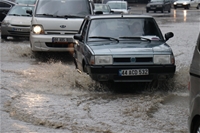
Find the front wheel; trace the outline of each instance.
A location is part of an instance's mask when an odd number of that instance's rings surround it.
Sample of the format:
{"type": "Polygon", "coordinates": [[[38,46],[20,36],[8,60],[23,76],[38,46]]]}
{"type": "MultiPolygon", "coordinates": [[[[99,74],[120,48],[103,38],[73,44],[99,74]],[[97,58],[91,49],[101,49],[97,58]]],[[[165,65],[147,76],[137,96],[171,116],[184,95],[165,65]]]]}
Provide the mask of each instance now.
{"type": "Polygon", "coordinates": [[[192,133],[199,133],[200,131],[200,121],[198,120],[197,120],[192,131],[192,133]]]}
{"type": "Polygon", "coordinates": [[[200,4],[198,4],[196,8],[196,9],[200,9],[200,4]]]}
{"type": "Polygon", "coordinates": [[[2,39],[6,40],[7,38],[7,36],[5,35],[1,35],[1,39],[2,39]]]}

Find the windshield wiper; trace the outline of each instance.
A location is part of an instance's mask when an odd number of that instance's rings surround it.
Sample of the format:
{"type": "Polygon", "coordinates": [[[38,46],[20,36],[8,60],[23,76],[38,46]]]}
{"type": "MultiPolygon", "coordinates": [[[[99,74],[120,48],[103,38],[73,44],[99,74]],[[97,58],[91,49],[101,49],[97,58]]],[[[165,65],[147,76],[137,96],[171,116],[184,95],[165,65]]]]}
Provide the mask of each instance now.
{"type": "Polygon", "coordinates": [[[19,14],[10,14],[8,15],[18,16],[22,16],[19,14]]]}
{"type": "Polygon", "coordinates": [[[107,39],[112,41],[113,40],[117,41],[118,43],[119,41],[119,39],[111,37],[98,36],[92,36],[88,38],[94,38],[107,39]]]}
{"type": "Polygon", "coordinates": [[[70,18],[83,18],[85,16],[77,15],[65,15],[61,16],[57,15],[56,17],[61,18],[67,18],[65,19],[70,18]]]}
{"type": "Polygon", "coordinates": [[[146,40],[150,42],[151,42],[151,39],[139,36],[132,36],[134,37],[127,36],[123,36],[125,37],[120,37],[118,38],[129,39],[142,40],[146,40]]]}

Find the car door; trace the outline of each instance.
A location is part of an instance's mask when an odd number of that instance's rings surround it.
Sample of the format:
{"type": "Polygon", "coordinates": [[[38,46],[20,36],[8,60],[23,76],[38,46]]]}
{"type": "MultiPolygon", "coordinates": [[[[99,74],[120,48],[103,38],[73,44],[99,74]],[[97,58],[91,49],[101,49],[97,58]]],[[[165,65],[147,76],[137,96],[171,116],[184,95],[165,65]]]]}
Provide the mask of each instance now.
{"type": "Polygon", "coordinates": [[[165,11],[167,11],[171,10],[171,4],[170,0],[164,0],[164,3],[165,11]]]}
{"type": "Polygon", "coordinates": [[[193,89],[192,93],[192,97],[195,97],[195,95],[200,94],[200,87],[199,89],[200,83],[200,32],[199,34],[199,38],[198,36],[197,44],[194,51],[192,60],[190,68],[190,75],[191,83],[190,83],[193,89]]]}
{"type": "Polygon", "coordinates": [[[190,7],[195,8],[196,8],[198,4],[197,5],[197,0],[191,0],[190,3],[190,7]]]}
{"type": "Polygon", "coordinates": [[[82,62],[84,57],[83,52],[84,54],[85,41],[86,40],[84,40],[87,33],[88,21],[89,20],[85,19],[84,20],[80,28],[79,33],[79,35],[80,33],[83,39],[82,40],[78,40],[78,44],[76,44],[75,49],[75,55],[77,60],[77,64],[78,70],[79,68],[82,72],[83,71],[82,62]]]}

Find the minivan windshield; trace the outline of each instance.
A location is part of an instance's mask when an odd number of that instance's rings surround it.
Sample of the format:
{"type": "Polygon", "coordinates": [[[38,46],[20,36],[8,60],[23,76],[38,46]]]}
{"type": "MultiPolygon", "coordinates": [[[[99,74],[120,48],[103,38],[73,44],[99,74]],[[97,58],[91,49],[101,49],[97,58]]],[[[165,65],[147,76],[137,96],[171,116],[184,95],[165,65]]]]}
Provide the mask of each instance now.
{"type": "Polygon", "coordinates": [[[38,3],[36,10],[35,16],[55,17],[69,17],[71,16],[76,17],[74,16],[81,17],[85,17],[85,15],[87,15],[91,14],[89,3],[89,1],[87,0],[39,0],[38,3]]]}

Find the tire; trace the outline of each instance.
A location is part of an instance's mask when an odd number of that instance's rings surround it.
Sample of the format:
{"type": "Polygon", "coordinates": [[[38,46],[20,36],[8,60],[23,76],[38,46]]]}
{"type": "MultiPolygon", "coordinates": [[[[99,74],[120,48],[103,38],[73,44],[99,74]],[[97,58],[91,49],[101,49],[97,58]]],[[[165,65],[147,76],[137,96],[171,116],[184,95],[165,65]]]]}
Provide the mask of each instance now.
{"type": "Polygon", "coordinates": [[[1,35],[1,39],[6,40],[7,40],[7,36],[5,35],[1,35]]]}
{"type": "Polygon", "coordinates": [[[193,127],[192,132],[190,133],[199,133],[200,131],[200,121],[198,119],[193,127]]]}
{"type": "Polygon", "coordinates": [[[174,10],[175,9],[178,7],[174,6],[174,10]]]}
{"type": "Polygon", "coordinates": [[[156,13],[156,10],[154,10],[154,13],[156,13]]]}
{"type": "Polygon", "coordinates": [[[88,74],[86,64],[83,60],[83,70],[86,74],[87,72],[88,74]]]}
{"type": "Polygon", "coordinates": [[[197,5],[196,9],[200,9],[200,4],[198,4],[198,7],[197,5]]]}
{"type": "Polygon", "coordinates": [[[171,9],[169,9],[168,12],[169,14],[171,11],[171,9]]]}
{"type": "Polygon", "coordinates": [[[162,8],[161,13],[164,13],[164,9],[163,10],[162,8]]]}
{"type": "Polygon", "coordinates": [[[149,11],[150,10],[146,10],[147,14],[149,11]]]}
{"type": "Polygon", "coordinates": [[[188,5],[184,8],[186,9],[190,9],[190,5],[188,5]]]}

